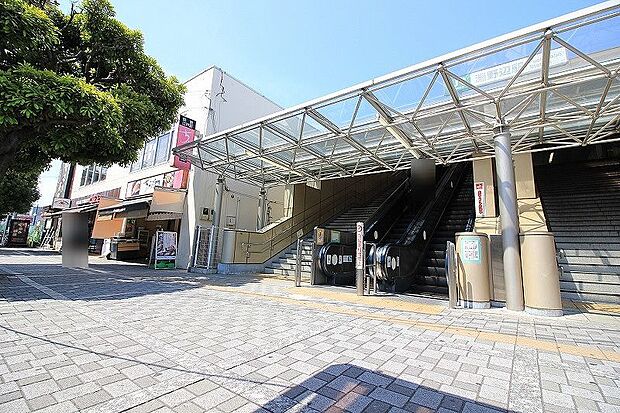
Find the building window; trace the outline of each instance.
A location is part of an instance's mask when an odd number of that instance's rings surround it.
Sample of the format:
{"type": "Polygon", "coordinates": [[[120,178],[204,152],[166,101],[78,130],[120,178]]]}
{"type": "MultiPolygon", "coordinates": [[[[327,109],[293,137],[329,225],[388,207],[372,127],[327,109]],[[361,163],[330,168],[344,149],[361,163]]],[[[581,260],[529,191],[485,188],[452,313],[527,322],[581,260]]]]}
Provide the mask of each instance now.
{"type": "Polygon", "coordinates": [[[80,186],[89,185],[93,183],[105,180],[107,176],[107,172],[108,168],[104,166],[96,165],[90,165],[83,168],[81,177],[80,182],[80,186]]]}
{"type": "Polygon", "coordinates": [[[139,151],[137,162],[132,163],[130,169],[131,172],[137,171],[146,168],[168,162],[171,148],[172,133],[168,132],[146,142],[145,147],[139,151]]]}
{"type": "Polygon", "coordinates": [[[154,139],[148,142],[147,142],[144,148],[144,151],[142,164],[142,168],[147,168],[153,166],[155,161],[155,155],[157,139],[154,139]]]}
{"type": "Polygon", "coordinates": [[[169,158],[170,149],[171,133],[168,133],[161,136],[157,139],[157,143],[155,161],[156,164],[167,162],[169,158]]]}

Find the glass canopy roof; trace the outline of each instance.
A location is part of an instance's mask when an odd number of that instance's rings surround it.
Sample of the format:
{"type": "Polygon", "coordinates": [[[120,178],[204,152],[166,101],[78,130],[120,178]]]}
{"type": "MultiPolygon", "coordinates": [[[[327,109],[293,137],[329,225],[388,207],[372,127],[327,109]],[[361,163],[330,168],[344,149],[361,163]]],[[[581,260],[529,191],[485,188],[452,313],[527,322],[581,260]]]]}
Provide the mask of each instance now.
{"type": "Polygon", "coordinates": [[[515,153],[579,146],[620,140],[620,1],[609,1],[478,44],[235,127],[175,148],[174,153],[203,169],[260,186],[272,186],[368,174],[409,168],[412,158],[433,158],[438,165],[494,156],[493,127],[500,123],[509,126],[515,153]]]}

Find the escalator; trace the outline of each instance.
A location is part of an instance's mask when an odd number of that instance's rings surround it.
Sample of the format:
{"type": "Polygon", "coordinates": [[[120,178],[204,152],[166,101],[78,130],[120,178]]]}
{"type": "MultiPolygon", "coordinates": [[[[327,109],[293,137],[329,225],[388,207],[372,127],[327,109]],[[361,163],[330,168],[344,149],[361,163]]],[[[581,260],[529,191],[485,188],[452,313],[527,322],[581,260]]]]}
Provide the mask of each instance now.
{"type": "Polygon", "coordinates": [[[415,281],[415,292],[436,293],[447,296],[447,288],[445,264],[445,258],[447,241],[455,242],[455,236],[456,232],[470,231],[473,227],[473,220],[475,215],[474,205],[473,177],[471,172],[465,176],[442,217],[437,228],[433,234],[421,262],[414,275],[415,281]]]}
{"type": "Polygon", "coordinates": [[[320,230],[328,240],[325,244],[319,240],[316,253],[317,261],[317,267],[320,273],[318,278],[325,277],[324,283],[335,285],[355,285],[355,256],[356,222],[364,222],[364,240],[369,241],[375,241],[386,232],[391,225],[394,211],[402,211],[406,203],[410,189],[410,182],[408,174],[401,173],[401,178],[396,186],[378,195],[370,202],[364,206],[353,208],[331,221],[321,226],[320,230]],[[336,233],[337,237],[332,236],[336,233]]]}
{"type": "Polygon", "coordinates": [[[396,292],[414,291],[418,292],[447,294],[447,286],[444,267],[446,240],[454,241],[455,232],[470,230],[473,225],[474,213],[471,164],[460,164],[451,167],[443,173],[433,192],[420,207],[404,211],[381,241],[376,253],[377,267],[377,277],[380,282],[380,288],[385,291],[396,292]]]}

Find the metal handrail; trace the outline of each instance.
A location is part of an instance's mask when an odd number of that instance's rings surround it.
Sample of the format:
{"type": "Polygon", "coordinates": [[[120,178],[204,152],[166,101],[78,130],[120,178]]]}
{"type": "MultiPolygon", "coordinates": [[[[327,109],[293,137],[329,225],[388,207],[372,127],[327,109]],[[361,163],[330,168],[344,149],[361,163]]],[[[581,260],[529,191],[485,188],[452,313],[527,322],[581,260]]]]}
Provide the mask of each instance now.
{"type": "MultiPolygon", "coordinates": [[[[306,217],[309,208],[284,220],[270,230],[278,233],[268,240],[257,242],[241,242],[241,246],[245,248],[246,260],[252,254],[261,254],[268,252],[272,255],[274,246],[287,239],[291,238],[298,231],[305,228],[310,225],[315,226],[320,218],[324,210],[333,208],[338,205],[343,205],[337,211],[330,215],[327,219],[331,219],[341,213],[347,208],[359,204],[366,199],[369,194],[373,192],[375,187],[363,192],[355,190],[350,194],[345,194],[341,192],[333,194],[318,203],[319,207],[317,211],[306,217]],[[304,216],[299,222],[293,224],[299,216],[304,216]]],[[[238,230],[231,230],[236,232],[261,233],[257,231],[238,230]]]]}
{"type": "Polygon", "coordinates": [[[367,295],[370,295],[371,288],[370,283],[371,279],[373,282],[373,290],[374,294],[377,294],[377,290],[378,264],[377,255],[378,243],[368,242],[364,241],[364,252],[368,251],[367,250],[367,246],[370,246],[373,251],[371,255],[372,259],[371,269],[372,267],[372,274],[367,274],[367,256],[363,261],[363,269],[364,279],[366,283],[366,289],[367,295]]]}
{"type": "MultiPolygon", "coordinates": [[[[431,212],[437,212],[435,207],[440,200],[443,200],[443,196],[446,192],[445,189],[450,182],[452,182],[452,178],[458,170],[464,168],[463,164],[453,167],[443,175],[439,184],[433,193],[433,197],[417,214],[405,231],[399,243],[400,244],[408,238],[412,241],[417,237],[419,230],[415,233],[414,238],[406,235],[411,232],[416,225],[420,225],[424,223],[431,212]]],[[[447,206],[447,203],[444,203],[440,216],[443,215],[443,212],[447,206]]],[[[453,189],[458,185],[453,183],[453,189]]]]}
{"type": "Polygon", "coordinates": [[[409,185],[410,180],[408,176],[397,187],[390,194],[379,206],[373,215],[366,221],[371,223],[365,227],[365,232],[368,233],[373,230],[379,221],[388,213],[390,209],[397,200],[399,195],[401,195],[403,189],[409,185]]]}

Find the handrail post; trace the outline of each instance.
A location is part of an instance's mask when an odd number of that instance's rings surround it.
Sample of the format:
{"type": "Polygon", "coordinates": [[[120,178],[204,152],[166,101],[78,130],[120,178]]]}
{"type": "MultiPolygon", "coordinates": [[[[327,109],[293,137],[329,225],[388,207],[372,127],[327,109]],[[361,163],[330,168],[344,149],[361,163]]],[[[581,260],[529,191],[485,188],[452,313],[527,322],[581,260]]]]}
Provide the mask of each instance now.
{"type": "Polygon", "coordinates": [[[295,286],[300,288],[301,284],[301,270],[302,256],[301,258],[303,241],[300,237],[297,240],[296,258],[295,275],[295,286]]]}
{"type": "Polygon", "coordinates": [[[447,241],[445,263],[446,275],[448,287],[448,300],[449,308],[453,310],[456,306],[457,298],[456,266],[456,255],[455,244],[450,241],[447,241]]]}

